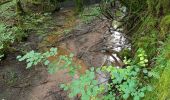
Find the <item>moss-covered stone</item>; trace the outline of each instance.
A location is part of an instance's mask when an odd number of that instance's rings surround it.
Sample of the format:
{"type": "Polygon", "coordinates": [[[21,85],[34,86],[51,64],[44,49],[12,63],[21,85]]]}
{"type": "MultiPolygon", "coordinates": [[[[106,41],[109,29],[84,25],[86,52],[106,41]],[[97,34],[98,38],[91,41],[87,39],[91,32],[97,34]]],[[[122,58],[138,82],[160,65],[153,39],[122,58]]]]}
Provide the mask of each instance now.
{"type": "Polygon", "coordinates": [[[55,10],[55,9],[59,7],[59,2],[57,1],[54,2],[49,0],[22,0],[21,2],[20,0],[23,10],[28,13],[38,13],[47,12],[51,12],[55,10]]]}

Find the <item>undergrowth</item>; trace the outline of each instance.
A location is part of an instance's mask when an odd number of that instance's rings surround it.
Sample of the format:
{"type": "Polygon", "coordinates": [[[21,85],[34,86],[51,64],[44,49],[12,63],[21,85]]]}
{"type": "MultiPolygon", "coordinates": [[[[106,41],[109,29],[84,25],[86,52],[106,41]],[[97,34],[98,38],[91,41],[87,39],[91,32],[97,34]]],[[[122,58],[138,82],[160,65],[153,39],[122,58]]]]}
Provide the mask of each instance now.
{"type": "Polygon", "coordinates": [[[48,57],[53,56],[57,54],[57,49],[55,48],[51,48],[50,51],[48,51],[44,53],[37,53],[34,51],[33,50],[29,52],[25,55],[23,57],[19,56],[17,56],[17,59],[20,61],[24,61],[25,59],[27,63],[27,67],[25,68],[29,68],[33,66],[34,65],[36,65],[41,62],[44,62],[44,65],[48,65],[50,62],[48,59],[48,57]]]}
{"type": "Polygon", "coordinates": [[[80,19],[81,19],[82,23],[89,23],[97,17],[99,17],[99,15],[101,15],[100,7],[97,5],[92,5],[94,6],[90,6],[85,8],[84,9],[79,15],[80,19]]]}
{"type": "Polygon", "coordinates": [[[25,40],[23,39],[27,40],[26,39],[31,32],[33,33],[33,32],[39,35],[43,35],[48,31],[43,31],[52,27],[53,24],[50,23],[52,23],[51,20],[50,13],[38,14],[30,14],[20,15],[17,13],[16,4],[17,0],[12,0],[8,2],[1,5],[0,6],[0,19],[4,19],[0,21],[0,57],[1,58],[6,55],[10,51],[11,47],[11,45],[15,42],[19,42],[25,40]],[[47,22],[45,25],[44,22],[47,22]]]}
{"type": "Polygon", "coordinates": [[[155,61],[156,65],[155,63],[155,68],[153,68],[154,71],[160,74],[160,76],[159,80],[152,79],[152,84],[155,88],[154,92],[148,94],[145,99],[148,100],[165,100],[170,98],[169,92],[170,93],[169,89],[169,85],[170,79],[169,81],[170,73],[170,69],[169,71],[170,67],[169,69],[170,65],[170,59],[169,55],[170,51],[170,45],[169,47],[170,40],[169,42],[170,37],[168,36],[165,42],[162,42],[160,43],[161,45],[158,50],[158,54],[159,54],[156,58],[155,56],[156,63],[155,61]]]}
{"type": "Polygon", "coordinates": [[[55,62],[50,62],[45,59],[49,59],[47,58],[56,54],[56,50],[57,49],[53,48],[49,50],[51,51],[50,52],[42,53],[35,53],[33,50],[22,57],[20,56],[16,57],[21,61],[26,60],[27,64],[27,68],[31,68],[33,66],[31,65],[36,65],[41,62],[42,62],[46,65],[48,65],[49,73],[53,73],[62,69],[68,69],[68,73],[73,77],[73,79],[71,83],[63,84],[61,84],[61,89],[62,87],[65,91],[68,90],[70,91],[69,96],[71,98],[75,97],[79,94],[81,94],[81,99],[84,100],[92,100],[101,99],[102,98],[107,100],[107,98],[110,99],[110,95],[113,100],[117,100],[124,99],[124,100],[132,98],[135,100],[139,100],[139,99],[144,97],[147,90],[148,91],[152,91],[152,86],[148,84],[149,80],[151,77],[158,78],[160,77],[155,72],[148,68],[147,62],[148,64],[147,56],[144,50],[139,48],[134,59],[127,59],[125,58],[124,62],[127,66],[123,69],[114,67],[115,66],[105,66],[97,69],[93,68],[89,69],[91,70],[86,70],[85,74],[80,75],[80,77],[76,79],[74,77],[76,74],[77,69],[81,67],[76,65],[75,65],[72,59],[73,57],[73,53],[69,56],[63,56],[65,55],[60,56],[59,60],[55,62]],[[100,71],[104,73],[109,74],[110,78],[105,82],[108,84],[99,83],[98,79],[96,78],[96,74],[99,70],[100,71]]]}
{"type": "MultiPolygon", "coordinates": [[[[166,0],[103,0],[107,3],[104,5],[108,18],[120,22],[119,28],[123,31],[131,43],[131,58],[125,58],[124,62],[126,66],[123,68],[117,68],[113,66],[104,66],[99,69],[93,69],[87,70],[85,74],[81,75],[78,79],[73,79],[71,83],[60,85],[65,90],[70,90],[69,97],[74,97],[80,94],[81,99],[86,100],[104,99],[107,100],[113,99],[114,100],[118,100],[125,99],[123,100],[132,99],[137,100],[141,99],[150,100],[165,100],[170,98],[170,90],[169,92],[170,80],[169,81],[170,74],[169,61],[170,55],[169,51],[170,51],[169,41],[170,37],[168,36],[170,31],[170,12],[169,7],[170,1],[166,0]],[[98,83],[96,76],[97,71],[109,74],[109,81],[105,84],[98,83]],[[115,6],[115,9],[110,9],[110,8],[115,6]],[[122,7],[127,8],[122,10],[122,7]],[[122,16],[122,12],[125,13],[122,16]]],[[[20,33],[20,29],[29,30],[37,30],[37,26],[44,27],[40,25],[42,25],[44,21],[45,17],[41,16],[35,14],[22,17],[17,15],[13,10],[13,8],[16,2],[11,2],[0,7],[0,18],[4,18],[6,22],[10,19],[14,20],[18,22],[16,26],[12,24],[8,25],[9,24],[1,20],[0,29],[0,57],[2,57],[7,48],[16,40],[17,35],[13,35],[16,33],[20,33]],[[30,19],[32,23],[28,23],[30,19]],[[17,18],[15,20],[14,16],[17,18]]],[[[37,65],[39,63],[43,63],[44,65],[48,65],[49,72],[52,73],[58,70],[63,69],[69,69],[70,76],[76,75],[76,71],[79,66],[75,65],[73,59],[73,55],[67,56],[61,56],[58,62],[49,62],[48,58],[56,54],[57,50],[52,48],[50,52],[43,53],[39,53],[32,51],[22,57],[20,56],[17,58],[21,61],[26,60],[27,64],[27,68],[31,68],[33,65],[37,65]]],[[[80,15],[80,17],[84,23],[88,23],[101,14],[101,9],[98,7],[93,7],[84,10],[80,15]]],[[[81,0],[77,0],[77,3],[83,4],[81,0]]]]}
{"type": "Polygon", "coordinates": [[[130,15],[122,19],[127,21],[123,22],[123,27],[124,31],[129,38],[130,36],[130,40],[132,43],[132,55],[139,48],[143,48],[148,56],[149,66],[149,68],[155,71],[160,74],[160,78],[156,80],[155,79],[151,80],[151,84],[155,87],[153,92],[147,93],[145,100],[166,100],[170,99],[170,95],[169,86],[170,85],[169,80],[169,52],[169,42],[168,40],[170,39],[168,35],[170,30],[169,25],[169,18],[170,20],[169,13],[170,15],[169,5],[170,1],[168,0],[154,0],[156,1],[150,0],[120,0],[120,2],[123,6],[127,7],[127,13],[130,15]]]}
{"type": "Polygon", "coordinates": [[[61,85],[62,88],[64,88],[64,90],[70,90],[70,94],[69,95],[70,97],[74,97],[79,94],[81,94],[81,99],[84,100],[104,100],[110,100],[110,99],[114,100],[118,100],[122,99],[126,100],[131,98],[131,99],[135,100],[139,100],[139,99],[144,97],[147,90],[148,91],[152,91],[152,86],[148,84],[149,78],[151,77],[158,78],[159,76],[154,72],[148,69],[146,64],[148,61],[146,58],[145,52],[141,49],[139,49],[135,59],[131,60],[130,59],[126,60],[125,58],[124,62],[128,65],[126,68],[122,69],[120,67],[120,69],[113,66],[105,66],[96,70],[95,71],[93,67],[91,70],[87,70],[86,73],[80,76],[79,79],[76,79],[66,85],[61,85]],[[101,71],[105,73],[109,74],[110,78],[111,81],[106,84],[100,83],[98,81],[95,76],[97,71],[101,71]],[[102,94],[102,98],[101,96],[102,94]]]}
{"type": "Polygon", "coordinates": [[[19,40],[18,41],[22,38],[23,34],[24,34],[20,28],[13,26],[11,29],[10,26],[8,26],[2,23],[0,23],[0,38],[1,36],[0,41],[0,58],[2,58],[5,54],[5,52],[6,54],[9,48],[10,50],[10,46],[13,42],[14,43],[15,40],[19,40]]]}

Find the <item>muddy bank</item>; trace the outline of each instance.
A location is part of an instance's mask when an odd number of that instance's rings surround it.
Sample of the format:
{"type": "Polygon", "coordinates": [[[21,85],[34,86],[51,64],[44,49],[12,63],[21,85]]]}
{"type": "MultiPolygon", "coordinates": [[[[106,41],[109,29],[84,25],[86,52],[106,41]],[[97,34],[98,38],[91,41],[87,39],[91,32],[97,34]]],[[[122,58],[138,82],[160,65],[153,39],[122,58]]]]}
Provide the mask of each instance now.
{"type": "MultiPolygon", "coordinates": [[[[63,55],[68,55],[73,52],[75,57],[75,62],[82,66],[81,70],[79,70],[78,74],[84,73],[86,69],[88,69],[91,67],[99,67],[104,65],[113,64],[117,64],[110,60],[110,55],[106,53],[107,50],[117,48],[116,44],[117,45],[123,48],[125,39],[121,39],[123,35],[120,35],[120,37],[114,37],[115,33],[110,31],[110,22],[106,19],[102,17],[94,20],[88,24],[81,23],[80,19],[74,17],[74,13],[70,10],[64,10],[59,13],[53,14],[55,25],[56,25],[54,30],[43,37],[39,38],[39,36],[30,35],[29,39],[24,43],[19,44],[18,47],[21,48],[25,47],[28,50],[44,51],[52,47],[57,47],[59,50],[56,56],[63,55]],[[69,29],[69,31],[64,34],[59,34],[64,32],[69,29]],[[120,43],[116,43],[120,41],[120,43]]],[[[7,57],[7,59],[1,62],[0,66],[1,72],[0,70],[1,75],[0,88],[0,99],[11,100],[71,100],[67,96],[67,92],[65,92],[59,88],[61,83],[66,83],[70,82],[72,78],[67,74],[67,70],[62,70],[56,73],[51,75],[47,72],[47,68],[41,64],[36,66],[31,69],[27,70],[25,69],[26,65],[24,62],[18,62],[15,57],[21,53],[19,52],[11,52],[7,57]]],[[[114,52],[111,52],[111,56],[112,54],[114,52]]]]}

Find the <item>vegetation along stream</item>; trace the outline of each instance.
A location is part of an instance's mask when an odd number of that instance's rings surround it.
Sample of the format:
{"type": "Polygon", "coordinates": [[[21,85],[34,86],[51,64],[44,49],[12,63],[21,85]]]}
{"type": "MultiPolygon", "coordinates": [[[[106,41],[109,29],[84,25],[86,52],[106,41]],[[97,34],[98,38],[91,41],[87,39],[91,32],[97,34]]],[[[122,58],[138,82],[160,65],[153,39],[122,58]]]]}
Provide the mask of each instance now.
{"type": "Polygon", "coordinates": [[[170,70],[169,66],[170,56],[169,36],[170,2],[169,0],[1,0],[0,3],[0,100],[170,100],[170,70]]]}

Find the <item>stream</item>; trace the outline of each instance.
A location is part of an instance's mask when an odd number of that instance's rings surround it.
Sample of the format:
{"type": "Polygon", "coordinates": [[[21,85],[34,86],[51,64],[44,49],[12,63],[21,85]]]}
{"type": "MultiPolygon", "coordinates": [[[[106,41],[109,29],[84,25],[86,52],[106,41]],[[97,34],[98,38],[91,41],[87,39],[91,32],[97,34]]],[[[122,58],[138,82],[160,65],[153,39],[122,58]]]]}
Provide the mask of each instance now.
{"type": "MultiPolygon", "coordinates": [[[[59,12],[53,15],[54,22],[58,23],[55,27],[56,30],[42,38],[42,37],[37,36],[33,33],[28,39],[27,43],[18,44],[18,47],[22,48],[25,45],[26,48],[42,51],[50,50],[48,48],[54,47],[58,48],[58,54],[54,58],[50,58],[51,61],[57,61],[55,58],[61,55],[68,55],[73,52],[74,56],[74,62],[79,65],[81,65],[81,69],[78,72],[77,78],[80,74],[84,74],[86,70],[92,67],[99,68],[97,67],[113,65],[120,69],[123,63],[120,59],[115,52],[119,52],[125,48],[131,48],[123,33],[115,31],[113,27],[107,27],[111,25],[108,20],[103,17],[92,20],[92,22],[87,24],[81,23],[80,19],[76,18],[72,10],[64,9],[59,12]],[[69,33],[63,35],[59,35],[59,33],[63,33],[65,29],[70,29],[69,33]]],[[[25,67],[26,64],[23,62],[19,62],[16,60],[16,56],[19,55],[19,52],[12,53],[7,55],[7,59],[0,63],[1,72],[0,79],[1,79],[0,86],[1,90],[0,91],[0,99],[11,100],[71,100],[67,96],[67,92],[64,92],[60,87],[60,83],[69,83],[72,78],[67,74],[67,70],[62,70],[52,75],[48,73],[46,67],[38,65],[33,68],[29,70],[26,70],[25,67]],[[11,83],[7,84],[8,80],[11,83]],[[9,85],[10,84],[10,88],[9,85]]],[[[97,76],[99,82],[104,82],[108,78],[104,73],[100,72],[100,76],[98,73],[97,76]]]]}

